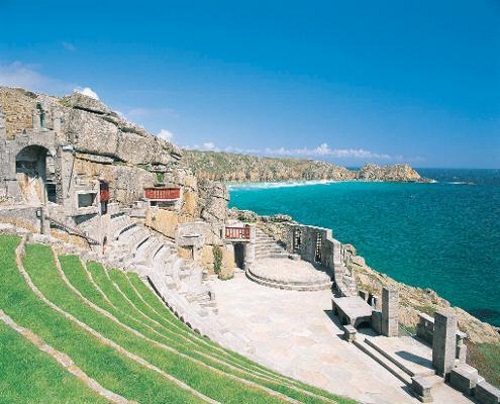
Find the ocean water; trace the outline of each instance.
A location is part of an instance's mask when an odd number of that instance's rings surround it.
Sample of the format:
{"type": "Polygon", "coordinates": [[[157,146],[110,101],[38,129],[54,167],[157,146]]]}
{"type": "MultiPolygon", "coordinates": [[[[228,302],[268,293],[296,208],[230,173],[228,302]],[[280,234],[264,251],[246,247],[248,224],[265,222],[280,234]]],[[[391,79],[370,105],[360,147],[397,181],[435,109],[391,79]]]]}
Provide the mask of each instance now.
{"type": "Polygon", "coordinates": [[[484,321],[500,327],[500,170],[420,169],[419,173],[425,177],[435,179],[434,183],[424,184],[349,182],[332,182],[269,184],[248,184],[230,187],[230,206],[251,210],[264,215],[284,213],[303,223],[331,228],[335,237],[342,242],[353,244],[371,267],[409,285],[432,289],[455,305],[461,307],[484,321]]]}

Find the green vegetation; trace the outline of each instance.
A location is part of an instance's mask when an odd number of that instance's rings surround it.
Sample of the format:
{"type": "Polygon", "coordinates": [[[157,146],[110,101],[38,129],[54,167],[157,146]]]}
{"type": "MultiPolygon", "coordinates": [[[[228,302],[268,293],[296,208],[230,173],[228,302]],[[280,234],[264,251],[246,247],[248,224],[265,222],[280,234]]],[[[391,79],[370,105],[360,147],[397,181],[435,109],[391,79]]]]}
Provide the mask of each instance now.
{"type": "Polygon", "coordinates": [[[91,390],[59,364],[49,355],[44,353],[18,333],[2,322],[0,322],[0,374],[0,402],[5,403],[59,402],[64,403],[106,403],[107,401],[91,390]]]}
{"type": "Polygon", "coordinates": [[[156,172],[156,183],[159,184],[163,184],[164,182],[164,173],[162,172],[156,172]]]}
{"type": "MultiPolygon", "coordinates": [[[[57,263],[50,247],[38,245],[26,245],[23,260],[23,265],[34,284],[50,302],[71,315],[99,334],[94,335],[44,302],[31,291],[17,268],[14,257],[14,249],[19,241],[18,237],[0,236],[0,253],[3,281],[0,285],[0,307],[20,325],[30,329],[50,345],[70,356],[76,365],[106,388],[131,400],[142,402],[199,402],[200,398],[191,391],[183,389],[169,379],[173,377],[201,394],[224,403],[237,402],[266,403],[281,402],[284,398],[270,393],[271,390],[305,403],[328,402],[351,402],[273,372],[200,336],[180,322],[135,274],[126,274],[118,270],[107,271],[98,263],[83,265],[78,256],[60,256],[57,263]],[[123,354],[127,352],[136,355],[166,373],[162,374],[123,354]],[[111,346],[103,338],[115,343],[126,351],[121,351],[111,346]],[[65,276],[58,274],[58,264],[65,276]]],[[[31,402],[30,397],[41,397],[43,402],[68,402],[67,397],[71,397],[71,402],[99,402],[99,397],[46,354],[42,352],[4,325],[0,330],[0,347],[20,345],[15,351],[16,357],[1,357],[0,371],[8,376],[0,381],[0,397],[9,397],[9,401],[31,402]],[[38,377],[37,383],[32,383],[23,376],[22,366],[30,366],[31,360],[43,362],[39,367],[46,378],[38,377]],[[16,364],[10,369],[3,364],[8,364],[16,364]]]]}
{"type": "Polygon", "coordinates": [[[215,274],[219,275],[221,271],[222,267],[222,258],[223,260],[222,250],[220,246],[216,244],[213,248],[213,257],[214,261],[213,265],[215,274]]]}
{"type": "Polygon", "coordinates": [[[500,389],[500,345],[488,343],[484,343],[482,344],[468,344],[468,356],[467,360],[473,367],[477,368],[481,376],[482,376],[490,383],[500,389]]]}

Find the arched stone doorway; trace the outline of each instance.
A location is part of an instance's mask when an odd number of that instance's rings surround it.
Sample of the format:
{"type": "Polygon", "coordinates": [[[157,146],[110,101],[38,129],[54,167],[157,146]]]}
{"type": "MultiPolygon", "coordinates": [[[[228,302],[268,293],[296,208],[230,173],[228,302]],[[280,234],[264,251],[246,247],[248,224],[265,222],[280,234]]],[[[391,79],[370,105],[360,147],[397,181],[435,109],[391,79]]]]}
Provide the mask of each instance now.
{"type": "Polygon", "coordinates": [[[54,158],[46,147],[35,145],[31,145],[22,149],[16,156],[16,177],[19,186],[20,194],[25,203],[37,205],[44,204],[48,201],[56,202],[55,165],[54,158]]]}

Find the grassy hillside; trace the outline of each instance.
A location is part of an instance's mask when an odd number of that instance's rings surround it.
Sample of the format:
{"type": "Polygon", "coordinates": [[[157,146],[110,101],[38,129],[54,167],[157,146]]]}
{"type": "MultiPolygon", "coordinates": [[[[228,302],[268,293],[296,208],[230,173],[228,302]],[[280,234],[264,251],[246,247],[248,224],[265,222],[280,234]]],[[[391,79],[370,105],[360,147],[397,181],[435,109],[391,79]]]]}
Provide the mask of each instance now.
{"type": "Polygon", "coordinates": [[[117,394],[116,402],[167,403],[221,402],[228,403],[268,403],[295,400],[308,403],[351,402],[276,373],[223,348],[194,332],[178,320],[136,275],[115,270],[107,270],[97,263],[83,264],[77,256],[56,256],[50,247],[41,245],[26,245],[23,252],[22,240],[16,236],[0,236],[0,256],[2,281],[0,285],[0,309],[19,326],[30,330],[38,341],[71,358],[72,363],[60,364],[50,354],[40,351],[34,343],[4,323],[0,321],[0,345],[2,352],[0,363],[0,402],[105,402],[97,388],[82,382],[82,377],[73,376],[69,370],[78,369],[103,389],[117,394]]]}
{"type": "Polygon", "coordinates": [[[248,155],[206,151],[184,150],[182,163],[189,167],[198,178],[219,181],[274,181],[297,180],[321,180],[325,179],[344,180],[355,178],[355,173],[343,168],[324,162],[302,159],[260,157],[248,155]]]}

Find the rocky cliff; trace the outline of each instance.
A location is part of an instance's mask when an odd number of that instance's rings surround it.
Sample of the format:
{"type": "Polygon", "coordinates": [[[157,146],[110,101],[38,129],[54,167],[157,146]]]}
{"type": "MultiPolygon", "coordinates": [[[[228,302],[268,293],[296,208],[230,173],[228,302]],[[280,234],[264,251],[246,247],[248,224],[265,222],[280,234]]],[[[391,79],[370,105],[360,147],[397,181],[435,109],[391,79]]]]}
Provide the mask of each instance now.
{"type": "Polygon", "coordinates": [[[0,87],[0,111],[3,115],[4,126],[0,130],[0,142],[5,135],[5,140],[22,142],[23,137],[31,139],[35,144],[40,133],[54,133],[51,149],[55,150],[60,146],[72,148],[75,159],[72,174],[77,176],[80,183],[90,183],[97,180],[103,180],[109,184],[112,199],[124,205],[129,205],[143,196],[145,187],[152,187],[160,177],[168,180],[168,186],[184,186],[192,175],[189,170],[179,166],[178,162],[181,157],[181,150],[175,145],[150,134],[142,128],[128,121],[99,101],[79,93],[75,93],[59,98],[15,88],[0,87]]]}
{"type": "Polygon", "coordinates": [[[353,180],[406,182],[418,182],[423,180],[417,172],[408,165],[380,166],[368,164],[358,171],[352,170],[325,162],[301,159],[260,157],[247,155],[208,151],[204,152],[192,150],[183,150],[183,163],[190,167],[198,178],[220,181],[243,182],[266,182],[289,181],[322,180],[348,181],[353,180]]]}

